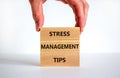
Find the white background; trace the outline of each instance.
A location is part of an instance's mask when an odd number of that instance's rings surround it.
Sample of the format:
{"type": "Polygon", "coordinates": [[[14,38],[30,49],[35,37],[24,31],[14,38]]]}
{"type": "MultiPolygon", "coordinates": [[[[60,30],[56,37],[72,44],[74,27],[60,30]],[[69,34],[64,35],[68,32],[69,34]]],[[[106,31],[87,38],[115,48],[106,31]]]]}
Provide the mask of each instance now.
{"type": "MultiPolygon", "coordinates": [[[[120,53],[120,0],[87,0],[90,6],[89,11],[88,18],[85,29],[81,36],[81,42],[80,40],[81,48],[80,46],[81,54],[81,67],[79,68],[66,68],[66,70],[63,69],[65,68],[39,68],[39,66],[34,66],[39,64],[40,37],[40,33],[35,31],[35,26],[34,22],[32,18],[31,8],[29,3],[28,0],[0,0],[0,74],[1,78],[8,78],[9,76],[14,77],[31,77],[47,78],[51,76],[51,78],[61,77],[68,78],[81,78],[79,77],[88,78],[120,78],[120,74],[119,76],[120,70],[120,57],[118,53],[120,53]],[[14,75],[14,72],[16,72],[17,75],[14,75]],[[23,73],[20,76],[19,73],[23,73]],[[33,64],[33,66],[30,65],[33,64]]],[[[52,0],[49,0],[43,5],[44,9],[45,20],[44,27],[74,27],[75,22],[74,17],[74,15],[71,8],[68,6],[60,2],[52,0]]]]}
{"type": "MultiPolygon", "coordinates": [[[[39,32],[36,32],[35,30],[35,26],[34,22],[32,18],[31,9],[29,2],[26,0],[0,0],[0,53],[28,53],[26,54],[34,53],[38,54],[39,52],[39,42],[40,44],[39,38],[40,40],[39,32]]],[[[90,5],[87,23],[84,31],[81,36],[81,52],[84,53],[119,53],[120,51],[120,5],[120,0],[88,0],[89,5],[90,5]]],[[[45,22],[44,27],[61,27],[59,26],[66,27],[74,27],[75,21],[74,19],[74,15],[71,8],[68,6],[60,2],[52,0],[48,0],[43,6],[44,8],[45,22]]]]}

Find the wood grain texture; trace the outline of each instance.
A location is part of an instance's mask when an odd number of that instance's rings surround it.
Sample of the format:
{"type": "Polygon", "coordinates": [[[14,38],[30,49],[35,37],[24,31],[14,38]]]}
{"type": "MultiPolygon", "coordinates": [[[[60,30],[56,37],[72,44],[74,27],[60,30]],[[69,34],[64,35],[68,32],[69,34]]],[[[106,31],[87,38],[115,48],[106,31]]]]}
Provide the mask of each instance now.
{"type": "Polygon", "coordinates": [[[80,36],[80,32],[79,27],[58,27],[60,28],[56,27],[57,28],[52,27],[50,28],[41,28],[41,33],[40,31],[41,35],[41,39],[40,37],[41,41],[47,41],[50,40],[48,41],[61,40],[78,40],[80,36]],[[54,31],[59,32],[64,32],[62,34],[64,35],[65,31],[67,34],[68,30],[70,32],[70,36],[50,36],[49,35],[50,32],[56,32],[54,31]]]}
{"type": "Polygon", "coordinates": [[[80,32],[78,27],[63,27],[57,28],[59,27],[55,28],[56,27],[52,28],[54,27],[50,28],[42,28],[40,34],[40,49],[41,47],[40,52],[40,65],[43,66],[79,66],[80,64],[80,40],[79,42],[80,36],[80,32]]]}

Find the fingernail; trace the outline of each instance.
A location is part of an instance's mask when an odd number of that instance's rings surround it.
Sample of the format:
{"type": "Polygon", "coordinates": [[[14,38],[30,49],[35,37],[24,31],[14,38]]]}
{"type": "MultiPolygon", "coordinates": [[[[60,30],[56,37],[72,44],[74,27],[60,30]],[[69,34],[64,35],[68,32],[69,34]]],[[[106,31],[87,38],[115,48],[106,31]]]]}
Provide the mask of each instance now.
{"type": "Polygon", "coordinates": [[[39,32],[40,30],[40,28],[38,27],[36,27],[36,31],[39,32]]]}
{"type": "Polygon", "coordinates": [[[40,23],[36,22],[36,31],[39,32],[40,30],[39,24],[40,23]]]}
{"type": "Polygon", "coordinates": [[[41,28],[38,28],[38,30],[39,32],[41,28]]]}

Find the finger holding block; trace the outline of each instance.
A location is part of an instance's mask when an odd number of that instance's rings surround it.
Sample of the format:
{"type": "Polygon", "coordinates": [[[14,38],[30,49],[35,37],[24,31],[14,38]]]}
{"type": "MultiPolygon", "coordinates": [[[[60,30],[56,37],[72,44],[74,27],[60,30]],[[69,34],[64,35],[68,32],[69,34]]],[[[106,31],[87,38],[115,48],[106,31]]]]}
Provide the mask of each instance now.
{"type": "Polygon", "coordinates": [[[40,53],[40,65],[43,66],[79,66],[80,64],[79,65],[80,60],[78,59],[80,59],[79,55],[80,57],[80,52],[79,47],[80,49],[80,44],[79,40],[80,34],[79,27],[60,27],[58,28],[52,27],[50,28],[42,28],[40,34],[40,45],[41,43],[40,48],[41,48],[40,53]]]}

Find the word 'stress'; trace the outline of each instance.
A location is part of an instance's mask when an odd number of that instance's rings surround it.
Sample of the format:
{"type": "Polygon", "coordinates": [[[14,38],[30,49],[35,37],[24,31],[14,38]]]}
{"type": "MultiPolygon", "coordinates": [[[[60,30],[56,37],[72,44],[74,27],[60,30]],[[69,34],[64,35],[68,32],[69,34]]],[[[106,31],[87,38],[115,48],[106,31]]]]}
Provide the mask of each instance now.
{"type": "Polygon", "coordinates": [[[41,29],[40,40],[40,44],[41,42],[40,46],[41,50],[40,51],[40,65],[43,66],[79,66],[79,62],[81,61],[79,61],[80,53],[80,49],[79,51],[80,45],[79,39],[80,35],[80,31],[78,27],[64,27],[66,28],[61,27],[59,28],[43,28],[41,29]]]}

